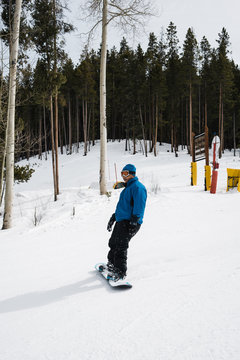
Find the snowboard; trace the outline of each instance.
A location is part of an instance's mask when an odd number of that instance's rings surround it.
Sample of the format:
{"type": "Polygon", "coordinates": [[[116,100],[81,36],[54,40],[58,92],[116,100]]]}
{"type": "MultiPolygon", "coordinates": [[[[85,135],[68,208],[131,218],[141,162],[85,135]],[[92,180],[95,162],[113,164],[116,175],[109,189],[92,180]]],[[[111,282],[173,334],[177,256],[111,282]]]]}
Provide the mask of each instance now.
{"type": "Polygon", "coordinates": [[[126,279],[114,281],[112,278],[112,276],[109,272],[105,263],[99,263],[95,265],[95,269],[107,280],[111,287],[117,288],[128,289],[132,287],[132,283],[131,285],[126,279]]]}

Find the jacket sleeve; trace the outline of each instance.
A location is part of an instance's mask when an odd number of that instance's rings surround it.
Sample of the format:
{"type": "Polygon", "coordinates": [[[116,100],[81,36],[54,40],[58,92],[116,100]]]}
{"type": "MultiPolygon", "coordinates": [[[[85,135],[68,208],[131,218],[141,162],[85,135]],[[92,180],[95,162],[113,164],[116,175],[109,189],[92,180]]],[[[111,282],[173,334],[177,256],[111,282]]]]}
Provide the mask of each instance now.
{"type": "Polygon", "coordinates": [[[134,201],[133,209],[133,213],[132,215],[139,217],[137,218],[142,218],[144,214],[146,204],[147,194],[145,187],[138,187],[134,189],[133,196],[133,203],[134,201]]]}

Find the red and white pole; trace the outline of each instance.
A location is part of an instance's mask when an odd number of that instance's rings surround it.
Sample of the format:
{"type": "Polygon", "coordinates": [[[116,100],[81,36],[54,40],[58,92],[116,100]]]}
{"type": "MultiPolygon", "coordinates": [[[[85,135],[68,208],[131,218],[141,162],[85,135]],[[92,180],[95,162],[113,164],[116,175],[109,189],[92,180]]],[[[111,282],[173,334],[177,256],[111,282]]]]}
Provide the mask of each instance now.
{"type": "Polygon", "coordinates": [[[210,193],[214,194],[216,193],[218,174],[219,165],[218,160],[218,154],[220,142],[220,140],[218,136],[214,136],[212,144],[213,152],[213,166],[212,177],[210,193]]]}
{"type": "Polygon", "coordinates": [[[218,170],[213,169],[212,174],[211,188],[210,191],[211,194],[215,194],[216,192],[217,184],[218,174],[218,170]]]}

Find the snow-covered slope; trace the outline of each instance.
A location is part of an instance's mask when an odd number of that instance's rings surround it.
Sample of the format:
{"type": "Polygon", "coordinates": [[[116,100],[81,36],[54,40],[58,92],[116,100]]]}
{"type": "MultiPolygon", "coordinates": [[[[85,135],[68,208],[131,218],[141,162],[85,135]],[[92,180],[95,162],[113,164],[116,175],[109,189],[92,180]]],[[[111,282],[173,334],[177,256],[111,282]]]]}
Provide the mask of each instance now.
{"type": "Polygon", "coordinates": [[[227,179],[226,167],[240,168],[240,158],[226,151],[220,162],[218,189],[215,195],[204,191],[204,162],[198,163],[198,186],[190,187],[190,158],[185,151],[181,151],[177,159],[169,150],[169,145],[160,146],[157,158],[150,154],[147,159],[141,154],[132,155],[124,150],[124,143],[108,142],[109,183],[110,197],[100,196],[97,188],[99,168],[99,145],[94,146],[86,157],[82,156],[82,151],[78,154],[60,156],[60,195],[57,202],[53,201],[51,161],[30,160],[36,170],[28,184],[15,185],[14,228],[0,233],[0,360],[7,360],[157,360],[240,360],[240,263],[239,210],[240,194],[236,189],[226,192],[227,179]],[[117,166],[119,181],[121,168],[127,163],[134,163],[137,168],[137,174],[148,190],[147,208],[142,228],[130,244],[128,277],[133,284],[132,290],[122,291],[112,289],[94,269],[94,264],[105,260],[108,249],[107,243],[110,235],[106,230],[107,221],[114,211],[121,190],[112,190],[111,186],[115,180],[114,162],[117,166]]]}

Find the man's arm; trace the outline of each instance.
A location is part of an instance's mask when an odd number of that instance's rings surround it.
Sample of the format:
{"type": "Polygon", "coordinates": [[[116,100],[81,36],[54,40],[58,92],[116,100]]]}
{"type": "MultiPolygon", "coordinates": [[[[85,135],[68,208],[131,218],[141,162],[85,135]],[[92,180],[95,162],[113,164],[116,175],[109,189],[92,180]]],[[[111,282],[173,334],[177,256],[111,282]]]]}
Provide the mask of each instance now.
{"type": "Polygon", "coordinates": [[[134,201],[133,210],[133,214],[131,215],[138,217],[138,218],[142,218],[144,214],[146,204],[147,194],[145,187],[138,187],[134,190],[133,197],[133,203],[134,201]]]}

